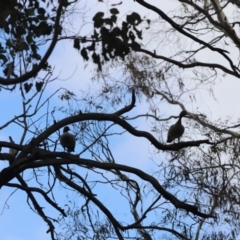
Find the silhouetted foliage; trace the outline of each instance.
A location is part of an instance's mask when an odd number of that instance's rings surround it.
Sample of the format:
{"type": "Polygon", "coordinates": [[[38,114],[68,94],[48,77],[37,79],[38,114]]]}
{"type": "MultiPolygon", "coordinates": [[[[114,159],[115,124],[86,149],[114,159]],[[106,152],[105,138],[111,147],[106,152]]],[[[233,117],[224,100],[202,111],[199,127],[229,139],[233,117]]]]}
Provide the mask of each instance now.
{"type": "MultiPolygon", "coordinates": [[[[0,139],[0,159],[4,162],[0,171],[0,191],[12,189],[22,191],[26,194],[28,206],[49,226],[47,231],[52,239],[145,239],[193,239],[224,240],[237,239],[240,233],[239,202],[240,191],[239,152],[239,116],[223,117],[212,120],[198,101],[206,98],[201,89],[206,89],[211,97],[215,98],[215,84],[226,77],[240,78],[239,59],[236,55],[240,48],[239,31],[239,2],[234,0],[214,0],[210,1],[180,0],[171,5],[171,0],[152,5],[145,0],[135,0],[132,4],[143,7],[140,13],[135,7],[126,13],[121,12],[123,2],[113,2],[95,1],[106,9],[97,8],[92,16],[86,16],[90,10],[80,1],[26,0],[0,1],[0,73],[0,93],[18,94],[18,100],[11,106],[12,118],[1,120],[0,130],[12,132],[9,141],[0,139]],[[52,89],[46,91],[48,84],[56,80],[49,59],[60,40],[70,42],[68,51],[73,49],[78,59],[93,65],[90,85],[93,90],[72,90],[63,88],[60,82],[52,89]],[[66,153],[58,141],[64,126],[71,126],[71,132],[76,140],[75,153],[66,153]],[[171,125],[177,121],[180,111],[186,111],[182,119],[185,130],[176,136],[182,138],[167,145],[167,133],[171,125]],[[87,31],[81,30],[86,25],[87,31]]],[[[0,108],[5,107],[5,113],[11,98],[7,102],[5,98],[0,108]]],[[[64,59],[64,64],[72,64],[72,59],[64,59]]]]}

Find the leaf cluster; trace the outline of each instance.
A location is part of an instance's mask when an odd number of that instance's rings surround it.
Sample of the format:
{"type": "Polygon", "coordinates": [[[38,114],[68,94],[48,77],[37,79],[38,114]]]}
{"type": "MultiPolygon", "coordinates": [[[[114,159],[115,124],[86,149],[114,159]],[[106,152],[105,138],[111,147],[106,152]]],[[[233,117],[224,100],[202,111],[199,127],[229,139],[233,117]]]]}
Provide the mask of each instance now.
{"type": "Polygon", "coordinates": [[[110,11],[110,17],[103,17],[106,15],[102,12],[96,13],[92,20],[93,22],[94,31],[89,40],[85,37],[81,38],[75,38],[73,47],[79,50],[84,60],[88,61],[91,55],[93,62],[97,65],[99,70],[103,69],[102,68],[102,64],[111,60],[120,58],[123,59],[133,50],[135,51],[141,48],[141,44],[138,40],[142,40],[142,30],[138,29],[141,24],[144,20],[138,13],[134,12],[126,16],[126,20],[121,22],[121,26],[117,25],[118,17],[119,12],[117,8],[111,8],[110,11]],[[81,50],[80,42],[83,45],[81,50]],[[90,45],[86,43],[91,42],[90,45]]]}

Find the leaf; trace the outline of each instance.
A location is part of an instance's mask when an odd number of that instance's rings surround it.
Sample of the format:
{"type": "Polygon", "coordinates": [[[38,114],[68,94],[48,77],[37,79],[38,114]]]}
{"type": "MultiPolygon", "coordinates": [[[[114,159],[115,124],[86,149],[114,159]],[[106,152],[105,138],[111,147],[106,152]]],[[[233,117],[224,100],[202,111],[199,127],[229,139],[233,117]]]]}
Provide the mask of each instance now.
{"type": "Polygon", "coordinates": [[[26,34],[26,29],[25,28],[20,26],[16,26],[15,30],[17,35],[20,35],[18,36],[26,34]]]}
{"type": "Polygon", "coordinates": [[[111,10],[110,8],[110,13],[113,14],[119,14],[119,12],[117,8],[112,8],[111,10]]]}
{"type": "Polygon", "coordinates": [[[111,18],[112,22],[115,23],[117,22],[117,16],[116,15],[112,15],[111,18]]]}
{"type": "Polygon", "coordinates": [[[5,24],[4,26],[4,30],[8,35],[9,33],[9,24],[5,24]]]}
{"type": "Polygon", "coordinates": [[[101,18],[105,15],[104,14],[103,12],[98,12],[93,18],[92,20],[95,22],[100,19],[103,19],[101,18]]]}
{"type": "Polygon", "coordinates": [[[7,59],[5,55],[1,54],[0,53],[0,58],[3,62],[4,63],[8,62],[7,61],[7,59]]]}
{"type": "Polygon", "coordinates": [[[92,55],[93,62],[97,64],[100,71],[102,70],[102,66],[100,60],[100,56],[94,52],[92,55]]]}
{"type": "Polygon", "coordinates": [[[29,45],[24,41],[22,41],[18,46],[18,47],[20,51],[24,50],[28,50],[29,49],[29,45]]]}
{"type": "Polygon", "coordinates": [[[103,20],[105,24],[110,25],[112,28],[113,23],[111,19],[109,18],[107,18],[103,20]]]}
{"type": "Polygon", "coordinates": [[[90,36],[92,37],[92,38],[97,40],[98,42],[99,38],[98,35],[99,37],[99,35],[96,30],[95,28],[94,30],[94,34],[90,36]]]}
{"type": "Polygon", "coordinates": [[[135,39],[135,36],[133,32],[131,30],[129,33],[129,37],[134,43],[135,39]]]}
{"type": "Polygon", "coordinates": [[[99,55],[94,52],[92,55],[93,61],[95,63],[99,63],[100,62],[100,58],[99,55]]]}
{"type": "Polygon", "coordinates": [[[128,17],[126,19],[129,24],[137,26],[135,25],[137,25],[141,23],[142,21],[142,20],[139,14],[134,12],[131,14],[126,16],[128,17]]]}
{"type": "Polygon", "coordinates": [[[120,36],[121,34],[121,30],[117,27],[116,27],[111,31],[111,35],[114,37],[120,36]]]}
{"type": "Polygon", "coordinates": [[[26,38],[26,40],[28,43],[29,44],[33,42],[32,34],[30,33],[29,32],[26,38]]]}
{"type": "Polygon", "coordinates": [[[152,20],[148,19],[146,20],[149,25],[151,24],[151,21],[152,20]]]}
{"type": "Polygon", "coordinates": [[[37,53],[38,46],[37,46],[34,44],[33,44],[30,46],[32,51],[34,52],[32,53],[37,53]]]}
{"type": "Polygon", "coordinates": [[[109,30],[107,28],[103,27],[101,29],[101,34],[103,39],[106,41],[109,39],[109,30]]]}
{"type": "Polygon", "coordinates": [[[86,49],[87,48],[83,48],[81,51],[81,54],[84,60],[88,61],[89,60],[88,53],[86,49]]]}
{"type": "Polygon", "coordinates": [[[90,51],[94,51],[95,49],[95,42],[91,42],[93,43],[89,46],[86,48],[90,51]]]}
{"type": "Polygon", "coordinates": [[[79,39],[74,39],[74,43],[73,47],[78,50],[80,50],[80,43],[79,39]]]}
{"type": "Polygon", "coordinates": [[[98,28],[102,27],[103,23],[104,23],[104,19],[101,18],[97,20],[94,22],[94,28],[98,28]]]}
{"type": "MultiPolygon", "coordinates": [[[[32,70],[33,70],[38,67],[38,64],[34,63],[32,66],[32,70]]],[[[38,73],[37,73],[34,75],[33,76],[34,79],[36,77],[38,73]]]]}
{"type": "Polygon", "coordinates": [[[44,8],[38,8],[37,10],[40,15],[44,15],[46,11],[45,10],[44,8]]]}
{"type": "Polygon", "coordinates": [[[135,42],[134,41],[131,45],[132,49],[136,51],[140,49],[141,49],[141,45],[139,43],[135,42]]]}
{"type": "Polygon", "coordinates": [[[41,60],[41,55],[37,54],[39,53],[34,53],[30,56],[33,58],[37,60],[41,60]]]}
{"type": "Polygon", "coordinates": [[[134,30],[135,30],[137,35],[139,39],[142,39],[142,29],[140,32],[134,25],[134,30]]]}
{"type": "Polygon", "coordinates": [[[29,83],[25,83],[24,86],[25,92],[28,93],[32,87],[34,85],[32,83],[28,84],[29,83]]]}
{"type": "Polygon", "coordinates": [[[40,82],[36,82],[35,85],[37,91],[40,92],[42,88],[44,82],[42,81],[40,82]]]}

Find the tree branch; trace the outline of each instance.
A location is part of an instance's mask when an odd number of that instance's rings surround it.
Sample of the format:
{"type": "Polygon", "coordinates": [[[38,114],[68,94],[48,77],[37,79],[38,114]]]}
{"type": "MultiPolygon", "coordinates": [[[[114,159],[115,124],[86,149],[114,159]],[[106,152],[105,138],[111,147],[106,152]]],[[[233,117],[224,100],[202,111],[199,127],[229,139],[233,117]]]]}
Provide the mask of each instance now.
{"type": "Polygon", "coordinates": [[[221,55],[227,60],[231,67],[234,72],[236,72],[236,74],[239,74],[239,72],[237,68],[234,65],[231,59],[226,55],[227,51],[224,50],[219,48],[216,48],[196,37],[185,31],[180,25],[176,23],[162,11],[158,8],[148,3],[143,0],[137,0],[135,1],[146,8],[151,10],[158,14],[160,16],[167,22],[175,29],[179,32],[185,36],[202,45],[213,51],[217,52],[221,55]]]}
{"type": "Polygon", "coordinates": [[[67,216],[62,208],[58,207],[57,203],[53,202],[52,199],[49,198],[45,192],[41,189],[34,187],[29,187],[13,183],[8,183],[4,186],[12,187],[23,190],[24,191],[28,194],[29,191],[33,192],[37,192],[41,194],[47,202],[51,205],[57,210],[65,217],[67,217],[67,216]]]}
{"type": "Polygon", "coordinates": [[[64,182],[69,186],[85,196],[89,199],[101,209],[101,210],[108,218],[111,222],[119,239],[122,240],[124,240],[123,237],[120,232],[119,229],[123,230],[121,225],[120,224],[114,217],[108,209],[91,193],[90,193],[83,188],[73,182],[62,174],[59,167],[57,166],[53,169],[55,169],[56,175],[59,180],[64,182]]]}
{"type": "Polygon", "coordinates": [[[17,78],[8,79],[0,78],[0,84],[3,85],[11,85],[24,82],[28,80],[34,76],[41,70],[48,59],[52,53],[53,50],[57,42],[59,32],[60,28],[60,19],[62,11],[64,0],[60,0],[56,16],[56,19],[54,29],[54,33],[51,44],[50,45],[47,51],[39,64],[30,71],[17,78]]]}
{"type": "Polygon", "coordinates": [[[229,70],[229,69],[219,64],[211,63],[198,62],[194,62],[187,64],[182,63],[184,62],[177,61],[173,59],[160,55],[158,55],[148,50],[144,49],[140,48],[142,49],[137,50],[137,52],[141,52],[147,54],[156,59],[161,59],[165,61],[173,64],[181,68],[185,69],[197,67],[203,67],[215,69],[216,68],[222,70],[222,71],[238,78],[240,78],[240,74],[238,72],[229,70]]]}
{"type": "Polygon", "coordinates": [[[26,162],[20,161],[14,164],[8,168],[8,175],[3,174],[3,170],[0,174],[0,186],[4,185],[18,174],[22,172],[27,169],[43,167],[52,165],[73,164],[78,164],[83,165],[89,168],[95,167],[100,169],[109,170],[118,170],[127,172],[132,173],[136,175],[142,179],[152,184],[152,185],[163,197],[171,202],[176,208],[180,208],[192,213],[198,216],[206,218],[213,217],[212,215],[206,214],[198,211],[198,207],[191,205],[179,200],[173,195],[164,189],[155,178],[136,168],[131,167],[119,164],[111,163],[105,163],[94,161],[89,159],[79,158],[76,156],[61,152],[51,152],[40,150],[42,151],[38,151],[38,157],[34,160],[40,159],[44,159],[41,161],[33,162],[33,158],[30,162],[24,161],[26,162]]]}
{"type": "Polygon", "coordinates": [[[118,115],[116,116],[119,116],[127,112],[128,112],[134,108],[136,101],[135,91],[133,88],[132,93],[132,99],[131,104],[127,106],[124,108],[123,108],[118,111],[112,114],[118,115]]]}
{"type": "Polygon", "coordinates": [[[25,186],[26,192],[27,194],[33,204],[34,207],[38,213],[42,218],[48,225],[50,230],[46,231],[51,233],[52,240],[55,240],[54,233],[54,228],[55,228],[51,221],[49,220],[38,203],[34,196],[30,190],[27,190],[28,186],[21,176],[19,175],[17,176],[16,176],[18,180],[21,184],[24,188],[25,186]]]}

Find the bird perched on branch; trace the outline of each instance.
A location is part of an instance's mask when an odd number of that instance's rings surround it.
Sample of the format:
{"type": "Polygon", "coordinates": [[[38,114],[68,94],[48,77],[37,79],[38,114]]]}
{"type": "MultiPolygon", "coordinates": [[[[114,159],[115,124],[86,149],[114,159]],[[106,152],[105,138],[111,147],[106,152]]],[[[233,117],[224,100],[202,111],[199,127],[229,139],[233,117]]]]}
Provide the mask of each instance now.
{"type": "Polygon", "coordinates": [[[68,132],[71,129],[67,126],[65,126],[63,130],[63,134],[60,137],[60,142],[62,146],[65,149],[63,150],[67,149],[68,153],[73,152],[74,152],[76,140],[74,135],[68,132]]]}
{"type": "Polygon", "coordinates": [[[184,127],[181,122],[182,117],[187,115],[187,112],[186,111],[182,111],[179,116],[179,118],[177,122],[169,128],[167,142],[171,142],[175,140],[177,137],[180,141],[180,137],[183,135],[184,131],[184,127]]]}

